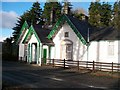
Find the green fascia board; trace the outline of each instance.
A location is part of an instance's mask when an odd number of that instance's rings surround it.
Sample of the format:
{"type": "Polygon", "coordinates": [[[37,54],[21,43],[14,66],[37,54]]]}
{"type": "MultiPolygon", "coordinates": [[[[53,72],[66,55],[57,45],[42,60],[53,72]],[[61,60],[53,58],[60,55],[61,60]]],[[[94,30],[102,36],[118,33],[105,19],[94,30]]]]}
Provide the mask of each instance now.
{"type": "Polygon", "coordinates": [[[65,17],[61,16],[56,23],[50,33],[47,37],[49,39],[53,37],[53,36],[56,32],[58,27],[61,23],[62,22],[64,22],[64,18],[65,17]]]}
{"type": "Polygon", "coordinates": [[[29,27],[27,22],[26,20],[23,24],[18,36],[17,37],[16,41],[15,41],[17,45],[19,40],[21,33],[22,35],[23,30],[28,28],[29,27]]]}
{"type": "Polygon", "coordinates": [[[66,15],[62,15],[58,20],[54,26],[50,33],[47,37],[49,39],[51,39],[55,33],[56,33],[58,29],[57,29],[60,24],[66,20],[67,22],[75,33],[81,41],[83,44],[87,46],[88,45],[86,41],[83,37],[79,32],[77,29],[69,19],[69,17],[68,19],[66,15]]]}
{"type": "Polygon", "coordinates": [[[39,38],[34,29],[32,25],[31,25],[27,34],[24,39],[22,43],[24,44],[30,35],[31,37],[33,33],[34,35],[35,33],[35,36],[40,44],[41,42],[39,38]]]}
{"type": "Polygon", "coordinates": [[[86,41],[77,29],[73,24],[68,18],[65,14],[65,17],[67,21],[68,25],[69,24],[72,29],[76,34],[81,41],[84,45],[88,45],[86,41]]]}
{"type": "Polygon", "coordinates": [[[32,35],[32,31],[31,27],[30,27],[27,34],[26,35],[22,43],[25,44],[26,41],[30,35],[31,33],[32,35]]]}

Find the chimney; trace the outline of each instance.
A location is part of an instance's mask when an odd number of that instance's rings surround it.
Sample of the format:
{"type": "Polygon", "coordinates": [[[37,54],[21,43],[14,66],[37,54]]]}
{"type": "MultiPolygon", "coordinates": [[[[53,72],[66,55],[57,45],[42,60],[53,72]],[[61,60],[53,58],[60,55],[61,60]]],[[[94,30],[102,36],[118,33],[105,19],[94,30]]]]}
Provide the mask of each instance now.
{"type": "Polygon", "coordinates": [[[68,11],[68,5],[66,1],[64,4],[64,13],[66,14],[70,13],[68,11]]]}
{"type": "Polygon", "coordinates": [[[88,19],[89,17],[82,13],[80,14],[81,16],[81,20],[88,21],[88,19]]]}
{"type": "Polygon", "coordinates": [[[69,6],[71,6],[70,2],[69,2],[66,0],[65,1],[63,7],[63,13],[66,14],[70,14],[71,7],[69,6]]]}
{"type": "Polygon", "coordinates": [[[55,13],[54,8],[51,9],[50,18],[50,24],[53,24],[55,19],[55,13]]]}

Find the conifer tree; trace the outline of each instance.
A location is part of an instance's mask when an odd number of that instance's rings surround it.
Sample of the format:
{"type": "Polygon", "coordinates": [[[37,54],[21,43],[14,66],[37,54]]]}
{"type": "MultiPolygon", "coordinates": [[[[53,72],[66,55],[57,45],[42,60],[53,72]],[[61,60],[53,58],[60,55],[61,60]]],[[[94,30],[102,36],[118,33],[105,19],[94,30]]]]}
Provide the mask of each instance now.
{"type": "Polygon", "coordinates": [[[109,26],[111,24],[112,12],[112,8],[110,4],[108,3],[103,2],[102,5],[99,1],[99,0],[95,2],[91,2],[91,4],[89,8],[89,22],[94,26],[98,27],[102,27],[109,26]]]}
{"type": "Polygon", "coordinates": [[[100,24],[102,24],[99,26],[109,26],[111,22],[112,14],[112,8],[110,4],[103,2],[103,4],[101,6],[100,16],[101,16],[100,20],[100,24]]]}
{"type": "Polygon", "coordinates": [[[51,17],[50,18],[51,15],[51,11],[53,11],[53,14],[54,18],[53,22],[54,24],[61,15],[61,10],[62,6],[61,5],[58,1],[59,0],[53,0],[57,2],[55,2],[47,1],[45,4],[43,12],[42,17],[46,25],[47,23],[48,25],[51,24],[51,19],[50,21],[51,17]]]}
{"type": "Polygon", "coordinates": [[[33,5],[31,9],[29,10],[27,14],[28,14],[28,18],[25,19],[30,20],[32,20],[29,22],[34,23],[42,23],[42,18],[41,17],[42,13],[42,9],[40,7],[40,3],[39,2],[35,2],[34,4],[33,2],[33,5]]]}
{"type": "Polygon", "coordinates": [[[43,24],[42,17],[41,18],[42,12],[42,8],[41,10],[40,3],[39,2],[35,2],[35,4],[34,2],[30,10],[25,11],[25,13],[18,18],[17,22],[15,27],[13,27],[14,32],[13,33],[13,38],[16,39],[24,22],[25,20],[29,23],[34,24],[38,23],[43,24]]]}
{"type": "Polygon", "coordinates": [[[119,2],[115,2],[113,8],[113,22],[114,26],[116,29],[120,29],[120,0],[119,2]]]}
{"type": "Polygon", "coordinates": [[[100,17],[101,19],[100,13],[101,5],[99,1],[95,1],[97,2],[91,2],[89,9],[89,20],[90,24],[97,27],[98,26],[100,26],[100,17]]]}

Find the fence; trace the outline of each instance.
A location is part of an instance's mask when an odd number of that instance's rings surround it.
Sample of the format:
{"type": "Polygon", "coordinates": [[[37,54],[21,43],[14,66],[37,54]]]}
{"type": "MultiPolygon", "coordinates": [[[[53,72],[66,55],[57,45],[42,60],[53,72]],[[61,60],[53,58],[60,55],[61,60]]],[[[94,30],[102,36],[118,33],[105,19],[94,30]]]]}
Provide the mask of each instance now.
{"type": "Polygon", "coordinates": [[[57,59],[47,59],[47,65],[52,65],[53,67],[57,67],[55,66],[59,67],[63,67],[64,69],[67,68],[73,68],[74,67],[78,69],[78,70],[82,69],[86,69],[84,68],[94,71],[99,70],[104,71],[108,71],[115,72],[113,71],[120,72],[120,63],[116,63],[110,62],[112,63],[99,62],[91,61],[93,62],[89,61],[79,61],[67,60],[63,59],[65,60],[57,59]]]}

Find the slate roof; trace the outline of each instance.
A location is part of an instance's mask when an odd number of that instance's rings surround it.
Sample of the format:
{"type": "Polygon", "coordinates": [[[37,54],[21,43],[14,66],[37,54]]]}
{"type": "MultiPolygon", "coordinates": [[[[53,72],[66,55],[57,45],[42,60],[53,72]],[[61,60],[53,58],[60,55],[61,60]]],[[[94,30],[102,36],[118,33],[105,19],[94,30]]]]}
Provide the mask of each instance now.
{"type": "Polygon", "coordinates": [[[90,41],[94,41],[107,40],[120,40],[120,32],[117,32],[119,31],[114,28],[115,27],[110,26],[112,27],[107,27],[97,28],[90,25],[87,20],[80,20],[72,16],[68,15],[66,15],[73,24],[84,38],[87,42],[88,34],[88,27],[89,29],[89,34],[90,38],[89,36],[90,41]]]}
{"type": "Polygon", "coordinates": [[[68,15],[66,15],[68,18],[73,24],[84,38],[87,42],[88,32],[88,28],[89,30],[89,34],[91,34],[93,29],[94,29],[88,22],[87,20],[80,20],[72,16],[68,15]]]}
{"type": "MultiPolygon", "coordinates": [[[[67,17],[75,27],[80,33],[87,42],[88,34],[88,27],[89,29],[89,37],[90,35],[89,39],[90,41],[94,41],[107,40],[120,40],[120,35],[118,31],[119,30],[114,29],[116,28],[110,27],[105,27],[97,28],[90,25],[87,20],[80,20],[72,16],[68,15],[66,15],[67,17]]],[[[52,40],[47,38],[47,37],[49,34],[51,30],[49,29],[44,28],[44,30],[41,25],[33,25],[33,27],[39,38],[42,43],[45,44],[54,45],[53,41],[52,40]]]]}
{"type": "Polygon", "coordinates": [[[33,25],[33,27],[39,38],[42,43],[45,44],[54,45],[53,41],[48,39],[47,37],[50,32],[50,30],[48,29],[43,29],[41,25],[33,25]]]}
{"type": "Polygon", "coordinates": [[[120,33],[117,31],[119,30],[117,30],[112,26],[110,27],[106,27],[98,28],[94,28],[94,29],[91,35],[90,36],[90,41],[94,41],[107,40],[120,40],[120,33]]]}

